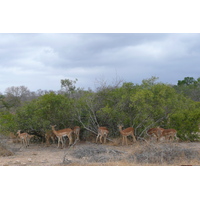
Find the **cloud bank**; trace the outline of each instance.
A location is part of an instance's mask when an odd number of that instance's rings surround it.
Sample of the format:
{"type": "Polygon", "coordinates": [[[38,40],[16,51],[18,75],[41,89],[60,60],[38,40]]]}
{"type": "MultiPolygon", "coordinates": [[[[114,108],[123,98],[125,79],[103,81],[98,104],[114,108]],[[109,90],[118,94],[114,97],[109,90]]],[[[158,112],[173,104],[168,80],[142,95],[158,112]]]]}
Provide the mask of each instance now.
{"type": "Polygon", "coordinates": [[[4,92],[7,87],[24,85],[34,92],[38,89],[51,90],[60,90],[60,79],[78,79],[77,86],[87,89],[95,87],[95,80],[102,77],[109,82],[117,77],[128,82],[139,83],[144,79],[153,76],[157,76],[161,82],[175,84],[180,80],[187,76],[198,78],[200,73],[199,63],[200,47],[200,34],[187,34],[181,33],[165,34],[145,33],[141,34],[137,33],[117,34],[118,33],[108,34],[100,34],[96,33],[92,34],[80,33],[75,34],[69,33],[54,34],[50,33],[42,34],[17,34],[19,33],[8,34],[4,33],[0,35],[0,92],[4,92]]]}

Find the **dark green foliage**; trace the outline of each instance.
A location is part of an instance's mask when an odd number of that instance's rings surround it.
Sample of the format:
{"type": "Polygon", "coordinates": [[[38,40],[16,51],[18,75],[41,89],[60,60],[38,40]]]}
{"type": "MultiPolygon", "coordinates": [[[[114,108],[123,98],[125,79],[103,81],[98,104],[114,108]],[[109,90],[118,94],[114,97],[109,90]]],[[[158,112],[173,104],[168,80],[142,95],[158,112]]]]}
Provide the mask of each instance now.
{"type": "Polygon", "coordinates": [[[36,100],[29,102],[25,105],[17,110],[16,117],[17,115],[16,120],[18,121],[19,129],[29,129],[27,130],[33,129],[38,130],[42,129],[45,130],[50,128],[50,125],[57,125],[58,128],[63,128],[70,125],[71,121],[70,123],[71,118],[69,118],[72,112],[72,100],[60,94],[56,94],[52,92],[53,93],[46,94],[40,97],[36,100]]]}
{"type": "Polygon", "coordinates": [[[180,111],[173,114],[172,113],[170,124],[173,127],[178,130],[178,136],[181,140],[186,141],[186,140],[193,141],[197,141],[200,139],[198,134],[195,133],[199,131],[200,117],[200,109],[198,105],[195,105],[190,108],[191,109],[186,109],[180,110],[180,111]]]}
{"type": "Polygon", "coordinates": [[[186,96],[190,98],[195,101],[200,101],[200,79],[199,77],[196,81],[193,77],[185,77],[184,80],[179,80],[176,86],[174,86],[174,87],[178,93],[184,94],[186,96]]]}
{"type": "Polygon", "coordinates": [[[178,82],[178,86],[187,85],[187,86],[190,85],[196,85],[197,83],[197,81],[192,77],[185,77],[184,80],[179,80],[178,82]]]}
{"type": "Polygon", "coordinates": [[[7,97],[6,95],[0,95],[0,129],[3,133],[20,130],[29,130],[44,131],[50,129],[50,125],[57,125],[56,129],[60,129],[80,125],[85,138],[92,133],[96,135],[98,126],[106,126],[109,130],[109,137],[119,137],[119,131],[117,127],[118,124],[123,124],[125,128],[134,126],[136,138],[140,138],[144,137],[148,129],[154,127],[159,126],[163,128],[173,128],[178,131],[178,135],[181,140],[187,140],[194,141],[198,140],[198,135],[194,133],[199,131],[200,117],[200,109],[199,102],[195,102],[192,97],[183,92],[183,88],[187,88],[188,92],[194,89],[197,91],[199,88],[200,79],[195,80],[187,77],[183,81],[179,81],[177,86],[173,86],[157,82],[156,76],[142,81],[142,84],[136,85],[130,82],[125,82],[120,86],[107,86],[99,87],[97,91],[85,91],[75,87],[76,81],[65,80],[61,80],[61,84],[62,90],[57,92],[45,92],[40,95],[29,98],[25,94],[31,95],[25,87],[20,87],[21,97],[15,95],[18,88],[13,88],[7,97]],[[10,98],[14,101],[15,97],[20,100],[19,104],[15,103],[14,105],[10,104],[10,98]]]}

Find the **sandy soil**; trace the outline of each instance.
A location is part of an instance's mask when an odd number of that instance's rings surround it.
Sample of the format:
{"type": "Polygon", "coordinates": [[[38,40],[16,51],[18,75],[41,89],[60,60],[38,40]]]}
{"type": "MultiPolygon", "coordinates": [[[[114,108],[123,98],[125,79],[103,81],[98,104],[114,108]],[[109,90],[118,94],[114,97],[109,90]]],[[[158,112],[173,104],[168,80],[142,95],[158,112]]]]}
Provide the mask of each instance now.
{"type": "Polygon", "coordinates": [[[50,147],[45,147],[45,145],[41,144],[32,144],[27,148],[21,147],[21,144],[12,144],[8,149],[15,153],[14,154],[13,156],[0,157],[0,165],[7,166],[27,166],[25,165],[32,166],[41,166],[58,165],[63,162],[64,150],[62,149],[57,149],[55,144],[50,147]]]}
{"type": "MultiPolygon", "coordinates": [[[[72,157],[70,153],[71,153],[77,149],[86,146],[84,145],[89,145],[89,147],[97,148],[106,147],[110,152],[114,152],[114,153],[122,151],[123,152],[128,153],[130,149],[134,149],[134,145],[124,146],[119,146],[105,145],[95,144],[87,142],[81,142],[71,148],[67,147],[60,149],[57,148],[57,144],[52,144],[48,147],[44,144],[30,144],[29,148],[21,147],[23,146],[19,143],[13,143],[9,140],[5,138],[3,142],[1,139],[1,142],[6,148],[14,153],[14,155],[10,156],[0,157],[0,166],[57,166],[69,164],[70,165],[87,165],[87,162],[84,157],[78,159],[74,157],[72,157]]],[[[200,143],[196,142],[197,143],[178,143],[175,145],[182,147],[190,149],[194,149],[200,152],[200,143]]]]}

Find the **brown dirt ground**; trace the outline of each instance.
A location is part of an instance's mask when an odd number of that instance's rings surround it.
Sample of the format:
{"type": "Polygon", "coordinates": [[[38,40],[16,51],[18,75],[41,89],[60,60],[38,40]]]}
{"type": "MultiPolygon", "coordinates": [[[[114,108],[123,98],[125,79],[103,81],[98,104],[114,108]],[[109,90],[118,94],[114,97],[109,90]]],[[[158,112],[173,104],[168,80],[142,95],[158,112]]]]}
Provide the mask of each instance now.
{"type": "MultiPolygon", "coordinates": [[[[32,142],[28,148],[22,147],[21,143],[14,143],[9,139],[5,139],[1,142],[6,149],[14,153],[10,156],[0,156],[0,166],[58,166],[67,165],[63,163],[64,160],[68,162],[69,161],[68,165],[76,166],[101,165],[100,163],[88,163],[84,157],[77,159],[68,154],[79,148],[83,147],[87,145],[97,148],[105,147],[112,150],[121,151],[127,153],[131,151],[136,148],[140,144],[136,144],[125,146],[108,144],[104,145],[96,144],[89,142],[78,142],[75,146],[70,148],[66,147],[62,149],[58,149],[56,144],[52,144],[48,147],[44,144],[33,144],[32,142]]],[[[192,143],[176,143],[176,145],[185,148],[189,149],[193,149],[200,152],[200,142],[194,142],[192,143]]],[[[102,165],[124,165],[140,165],[136,164],[122,161],[121,163],[117,161],[118,162],[108,162],[102,165]]],[[[196,163],[192,163],[195,165],[200,165],[200,160],[196,163]]],[[[187,162],[181,163],[187,165],[187,162]]]]}

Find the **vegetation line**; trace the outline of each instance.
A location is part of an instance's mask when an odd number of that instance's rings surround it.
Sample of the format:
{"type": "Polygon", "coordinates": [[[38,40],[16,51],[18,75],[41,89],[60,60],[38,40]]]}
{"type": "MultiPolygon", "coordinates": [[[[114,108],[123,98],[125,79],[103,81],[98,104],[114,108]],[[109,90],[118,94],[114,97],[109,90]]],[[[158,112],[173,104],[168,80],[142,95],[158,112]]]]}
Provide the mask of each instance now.
{"type": "Polygon", "coordinates": [[[125,82],[115,83],[115,85],[106,85],[103,83],[98,86],[95,91],[76,88],[77,78],[75,81],[67,79],[61,81],[61,89],[58,91],[45,91],[39,90],[36,92],[32,92],[25,86],[14,87],[7,88],[4,94],[0,93],[0,133],[7,135],[12,131],[15,135],[18,129],[28,133],[35,131],[39,135],[43,135],[50,129],[50,125],[56,125],[57,130],[79,126],[81,127],[81,139],[87,139],[91,133],[97,135],[97,131],[98,127],[107,127],[109,131],[108,140],[113,141],[114,138],[119,137],[120,133],[117,126],[119,124],[123,124],[124,128],[134,127],[136,139],[140,139],[145,140],[146,134],[146,130],[150,128],[159,126],[165,129],[175,129],[178,131],[177,135],[181,141],[196,141],[199,139],[200,111],[200,77],[196,80],[192,77],[186,77],[182,80],[178,80],[177,85],[171,85],[158,82],[158,77],[152,77],[143,80],[141,84],[135,84],[131,82],[125,82]]]}

